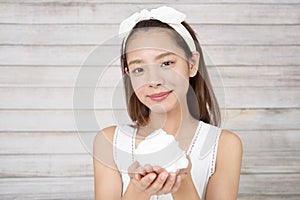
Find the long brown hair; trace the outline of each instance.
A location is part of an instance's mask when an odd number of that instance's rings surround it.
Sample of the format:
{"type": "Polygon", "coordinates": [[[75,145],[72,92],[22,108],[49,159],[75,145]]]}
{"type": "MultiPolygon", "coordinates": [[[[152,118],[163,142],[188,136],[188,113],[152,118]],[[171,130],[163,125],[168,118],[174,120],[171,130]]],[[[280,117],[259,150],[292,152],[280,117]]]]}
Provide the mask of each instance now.
{"type": "MultiPolygon", "coordinates": [[[[187,100],[189,111],[194,118],[213,125],[218,126],[220,125],[221,121],[220,111],[218,103],[212,87],[205,63],[202,51],[198,40],[196,34],[193,30],[186,22],[182,22],[182,25],[188,30],[192,37],[196,46],[196,50],[199,52],[200,56],[199,65],[197,74],[193,77],[189,77],[189,82],[190,86],[187,93],[187,100]]],[[[125,89],[125,92],[127,104],[127,108],[130,118],[139,126],[143,126],[147,124],[149,119],[150,109],[143,104],[137,97],[133,89],[131,84],[130,77],[126,74],[126,70],[128,70],[126,55],[126,43],[123,39],[121,50],[121,64],[125,89]]],[[[126,41],[128,41],[131,36],[143,28],[155,27],[175,30],[167,24],[153,19],[149,20],[145,20],[138,22],[129,34],[126,41]]],[[[174,38],[177,43],[184,51],[188,59],[191,58],[192,54],[187,44],[183,38],[176,31],[172,31],[174,38]]]]}

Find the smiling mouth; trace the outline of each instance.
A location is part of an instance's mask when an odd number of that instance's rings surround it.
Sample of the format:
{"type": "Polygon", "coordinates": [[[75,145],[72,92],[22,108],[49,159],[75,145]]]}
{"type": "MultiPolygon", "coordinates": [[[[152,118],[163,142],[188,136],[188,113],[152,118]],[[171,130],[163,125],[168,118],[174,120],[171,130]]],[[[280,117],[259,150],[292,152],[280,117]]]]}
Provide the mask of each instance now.
{"type": "Polygon", "coordinates": [[[158,93],[150,95],[149,96],[151,100],[156,101],[161,101],[167,98],[172,91],[171,89],[171,91],[158,93]]]}

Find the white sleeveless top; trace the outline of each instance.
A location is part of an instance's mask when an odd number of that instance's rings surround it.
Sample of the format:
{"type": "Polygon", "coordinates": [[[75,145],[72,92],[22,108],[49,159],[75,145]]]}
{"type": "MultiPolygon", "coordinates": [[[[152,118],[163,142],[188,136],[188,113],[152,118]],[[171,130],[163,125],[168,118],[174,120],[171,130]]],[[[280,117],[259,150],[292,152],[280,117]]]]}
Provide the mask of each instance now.
{"type": "MultiPolygon", "coordinates": [[[[222,129],[200,121],[193,139],[190,145],[190,159],[192,164],[191,173],[192,179],[199,196],[203,200],[205,200],[205,193],[209,178],[212,176],[215,170],[216,157],[217,153],[219,137],[222,129]]],[[[127,125],[122,126],[117,126],[115,130],[113,145],[114,160],[121,175],[123,188],[122,189],[123,196],[130,182],[130,178],[127,172],[128,168],[132,163],[133,154],[135,149],[135,136],[137,129],[127,125]]],[[[169,194],[157,196],[153,195],[149,200],[173,200],[172,196],[173,195],[169,194]]]]}

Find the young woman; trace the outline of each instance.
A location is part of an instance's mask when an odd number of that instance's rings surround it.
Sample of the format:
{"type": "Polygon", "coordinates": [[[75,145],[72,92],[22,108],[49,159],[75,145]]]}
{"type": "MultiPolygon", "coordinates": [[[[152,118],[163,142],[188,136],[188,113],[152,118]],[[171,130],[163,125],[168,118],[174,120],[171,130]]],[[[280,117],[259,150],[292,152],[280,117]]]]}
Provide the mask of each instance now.
{"type": "Polygon", "coordinates": [[[220,123],[220,114],[218,104],[212,89],[199,42],[193,30],[185,21],[185,15],[172,8],[164,6],[150,11],[146,10],[136,13],[122,22],[120,26],[120,34],[125,32],[122,47],[121,63],[124,79],[128,113],[135,126],[119,125],[105,128],[98,133],[94,142],[94,162],[95,200],[117,200],[121,199],[138,200],[158,199],[193,200],[225,200],[237,199],[239,184],[242,155],[242,144],[238,136],[227,130],[222,130],[217,127],[220,123]],[[152,156],[152,161],[146,159],[146,163],[141,164],[137,158],[137,151],[142,143],[150,138],[155,138],[157,130],[163,131],[166,135],[174,137],[180,148],[184,153],[184,158],[187,162],[186,166],[177,170],[167,170],[166,166],[154,164],[155,159],[175,163],[177,158],[171,159],[174,153],[163,154],[161,146],[161,140],[151,143],[150,148],[153,152],[158,149],[152,156]]]}

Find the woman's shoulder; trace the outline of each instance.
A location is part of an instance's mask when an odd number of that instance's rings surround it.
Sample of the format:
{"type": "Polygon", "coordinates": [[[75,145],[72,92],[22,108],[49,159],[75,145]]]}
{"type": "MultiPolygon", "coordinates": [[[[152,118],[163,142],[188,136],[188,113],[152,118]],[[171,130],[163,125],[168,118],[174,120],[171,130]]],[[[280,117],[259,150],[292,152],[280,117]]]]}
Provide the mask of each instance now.
{"type": "Polygon", "coordinates": [[[105,128],[104,128],[97,133],[94,140],[94,144],[95,143],[101,142],[104,138],[105,139],[110,142],[112,143],[113,141],[115,131],[117,127],[118,126],[109,126],[105,128]]]}
{"type": "Polygon", "coordinates": [[[238,135],[228,130],[224,129],[222,129],[221,132],[219,142],[220,144],[218,145],[225,146],[222,148],[233,147],[234,147],[238,149],[242,149],[242,141],[238,135]]]}
{"type": "Polygon", "coordinates": [[[237,163],[241,162],[243,149],[242,142],[242,141],[238,135],[228,130],[221,130],[218,147],[217,162],[222,163],[226,163],[230,164],[237,163]]]}
{"type": "Polygon", "coordinates": [[[210,130],[216,133],[219,133],[219,143],[222,143],[218,145],[220,146],[229,145],[238,146],[242,147],[242,142],[239,136],[236,134],[226,129],[223,129],[218,126],[212,125],[212,124],[201,121],[202,125],[203,127],[203,125],[207,127],[207,130],[210,130]]]}
{"type": "Polygon", "coordinates": [[[114,160],[113,157],[113,145],[114,132],[116,128],[116,126],[109,126],[111,127],[107,127],[99,131],[96,135],[94,139],[93,148],[93,155],[96,160],[101,161],[101,163],[104,163],[109,166],[115,166],[114,160]]]}

